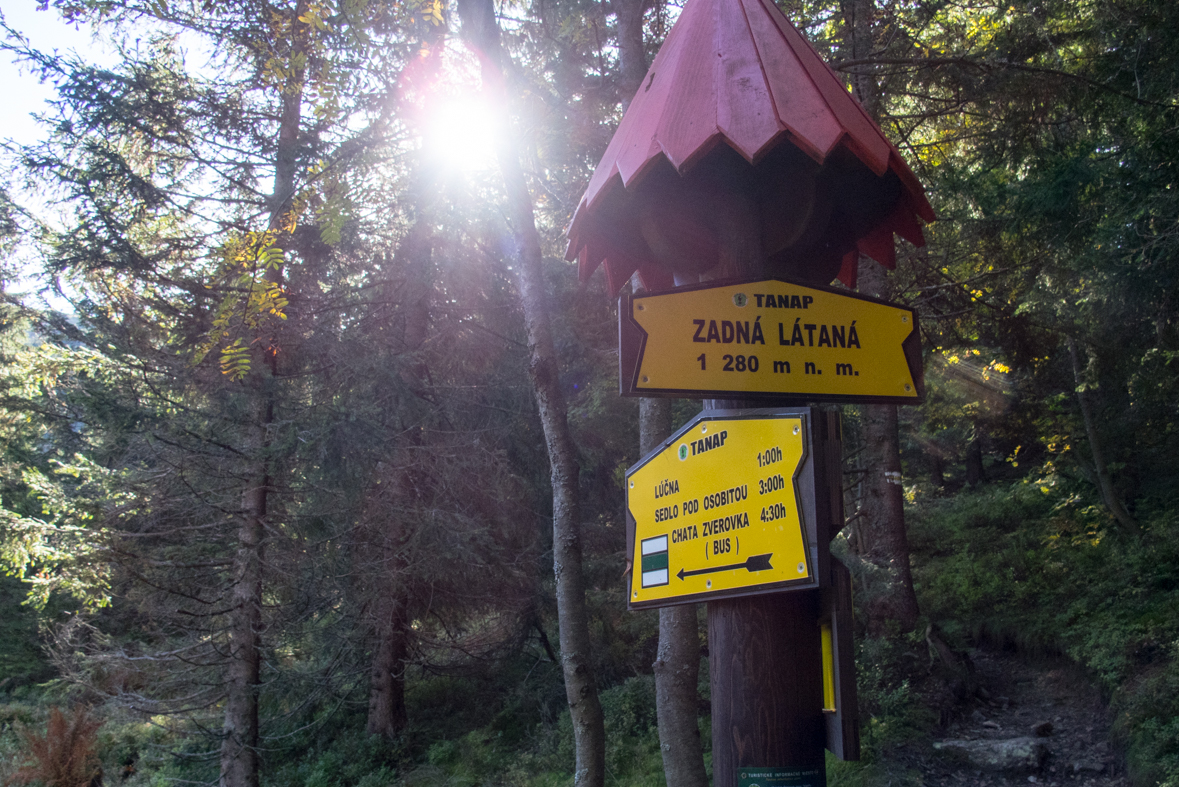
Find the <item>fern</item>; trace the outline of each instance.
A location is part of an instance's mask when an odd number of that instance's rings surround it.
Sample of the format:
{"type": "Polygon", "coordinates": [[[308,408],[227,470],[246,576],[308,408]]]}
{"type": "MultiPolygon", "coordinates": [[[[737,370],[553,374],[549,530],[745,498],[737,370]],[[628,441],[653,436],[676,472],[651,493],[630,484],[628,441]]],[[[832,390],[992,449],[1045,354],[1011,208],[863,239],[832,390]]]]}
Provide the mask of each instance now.
{"type": "Polygon", "coordinates": [[[102,787],[102,769],[96,750],[97,732],[103,722],[89,717],[87,708],[79,706],[69,717],[56,707],[51,709],[46,733],[41,736],[29,729],[21,730],[20,735],[25,748],[25,758],[33,762],[20,768],[10,779],[12,785],[27,785],[37,781],[48,787],[102,787]]]}

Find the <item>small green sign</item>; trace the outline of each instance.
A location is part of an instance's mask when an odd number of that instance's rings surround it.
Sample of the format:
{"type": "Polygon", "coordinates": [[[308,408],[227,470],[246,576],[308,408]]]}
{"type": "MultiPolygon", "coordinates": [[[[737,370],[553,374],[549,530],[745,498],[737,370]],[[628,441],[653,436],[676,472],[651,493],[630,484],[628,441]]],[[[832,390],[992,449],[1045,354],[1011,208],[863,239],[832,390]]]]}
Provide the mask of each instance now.
{"type": "Polygon", "coordinates": [[[825,770],[821,765],[817,767],[745,767],[737,769],[738,787],[826,787],[825,770]]]}

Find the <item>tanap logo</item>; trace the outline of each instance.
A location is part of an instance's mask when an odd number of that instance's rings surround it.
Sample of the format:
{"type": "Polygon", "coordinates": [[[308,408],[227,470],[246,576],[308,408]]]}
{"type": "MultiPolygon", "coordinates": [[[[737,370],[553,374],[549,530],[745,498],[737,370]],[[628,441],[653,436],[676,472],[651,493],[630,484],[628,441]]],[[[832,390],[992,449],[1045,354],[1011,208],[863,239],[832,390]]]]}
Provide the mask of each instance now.
{"type": "Polygon", "coordinates": [[[681,444],[678,450],[678,454],[680,461],[685,461],[689,454],[689,450],[687,444],[681,444]]]}

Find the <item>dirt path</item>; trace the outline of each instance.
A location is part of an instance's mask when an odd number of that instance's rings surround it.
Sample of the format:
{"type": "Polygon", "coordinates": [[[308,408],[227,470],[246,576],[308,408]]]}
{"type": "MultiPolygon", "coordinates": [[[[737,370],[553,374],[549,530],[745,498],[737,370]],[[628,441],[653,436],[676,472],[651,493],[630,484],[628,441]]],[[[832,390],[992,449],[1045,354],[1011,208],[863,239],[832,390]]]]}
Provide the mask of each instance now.
{"type": "Polygon", "coordinates": [[[1011,653],[977,650],[970,654],[982,689],[977,697],[961,708],[960,716],[937,739],[945,744],[918,762],[925,786],[973,785],[989,787],[1034,783],[1054,787],[1128,787],[1121,765],[1109,742],[1110,719],[1097,690],[1075,669],[1060,662],[1030,663],[1011,653]],[[990,771],[969,761],[964,748],[991,749],[997,741],[1007,741],[1024,737],[1023,747],[1035,749],[1042,764],[1003,771],[990,771]],[[959,747],[957,741],[971,742],[959,747]]]}

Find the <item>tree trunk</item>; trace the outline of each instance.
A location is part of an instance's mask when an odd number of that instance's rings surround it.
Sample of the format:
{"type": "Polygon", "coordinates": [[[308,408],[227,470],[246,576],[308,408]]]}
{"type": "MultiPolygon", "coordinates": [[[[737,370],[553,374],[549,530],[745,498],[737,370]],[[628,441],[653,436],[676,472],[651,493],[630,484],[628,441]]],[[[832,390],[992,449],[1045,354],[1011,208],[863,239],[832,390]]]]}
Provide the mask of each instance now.
{"type": "Polygon", "coordinates": [[[1100,494],[1105,506],[1124,530],[1131,533],[1139,531],[1138,525],[1128,511],[1115,490],[1098,435],[1086,385],[1083,378],[1074,339],[1070,335],[1067,340],[1067,345],[1076,387],[1075,389],[1083,420],[1095,469],[1100,494]]]}
{"type": "Polygon", "coordinates": [[[966,472],[966,485],[971,486],[976,486],[982,483],[985,479],[982,454],[982,442],[979,436],[971,439],[967,446],[965,458],[966,472]]]}
{"type": "Polygon", "coordinates": [[[481,56],[484,88],[501,112],[502,124],[499,163],[506,190],[508,215],[514,237],[520,295],[526,324],[530,356],[529,372],[544,433],[550,466],[553,495],[553,553],[561,662],[573,726],[576,759],[574,778],[575,787],[602,787],[605,776],[605,737],[603,717],[591,664],[591,643],[585,598],[580,525],[579,469],[558,374],[559,369],[552,337],[539,238],[536,228],[531,196],[526,185],[514,137],[508,132],[509,111],[498,25],[491,0],[460,0],[458,5],[464,35],[481,56]]]}
{"type": "Polygon", "coordinates": [[[876,586],[872,597],[868,602],[868,627],[872,634],[883,634],[889,621],[896,621],[903,631],[911,631],[915,626],[919,613],[912,579],[903,506],[903,493],[900,458],[897,448],[899,442],[897,406],[893,405],[865,405],[864,409],[864,464],[867,469],[859,525],[868,551],[862,556],[883,571],[884,581],[876,586]]]}
{"type": "MultiPolygon", "coordinates": [[[[884,580],[868,602],[869,631],[874,634],[883,634],[889,621],[897,622],[903,631],[911,631],[915,626],[919,613],[911,572],[904,514],[904,505],[899,446],[898,413],[896,405],[864,405],[864,416],[862,466],[866,468],[858,527],[866,546],[864,557],[883,571],[884,580]]],[[[888,293],[884,268],[861,256],[859,275],[861,292],[884,298],[888,293]]]]}
{"type": "MultiPolygon", "coordinates": [[[[264,526],[270,480],[264,461],[254,485],[243,494],[243,513],[238,532],[238,544],[234,562],[234,579],[231,597],[229,662],[227,670],[226,700],[220,761],[220,787],[258,787],[258,744],[259,736],[258,691],[260,676],[262,573],[264,526]]],[[[265,426],[274,416],[271,402],[263,402],[259,420],[257,450],[264,452],[266,448],[265,426]]]]}
{"type": "MultiPolygon", "coordinates": [[[[263,549],[271,481],[270,432],[275,416],[274,376],[277,370],[276,339],[259,349],[260,360],[247,380],[257,401],[253,445],[257,464],[252,485],[243,493],[243,510],[235,555],[225,713],[220,760],[220,787],[256,787],[259,783],[259,729],[258,696],[260,683],[263,582],[263,549]]],[[[294,197],[305,68],[297,64],[306,60],[306,25],[297,19],[306,13],[306,3],[301,0],[291,14],[291,63],[295,64],[282,94],[275,162],[275,175],[269,215],[269,229],[277,230],[294,197]]],[[[283,270],[279,267],[266,272],[267,281],[282,284],[283,270]]]]}
{"type": "Polygon", "coordinates": [[[946,462],[939,446],[933,446],[928,452],[930,467],[931,480],[938,489],[945,488],[945,474],[946,462]]]}
{"type": "MultiPolygon", "coordinates": [[[[407,559],[404,553],[406,538],[404,524],[381,510],[374,515],[373,536],[380,544],[382,558],[378,570],[380,579],[374,625],[376,643],[370,667],[369,709],[366,724],[366,732],[393,740],[405,729],[408,721],[405,699],[405,673],[409,644],[410,613],[404,578],[407,571],[407,559]]],[[[400,326],[400,350],[407,354],[419,351],[427,338],[430,322],[430,297],[433,286],[431,260],[433,239],[430,223],[423,210],[401,240],[394,256],[394,264],[405,276],[397,288],[404,313],[400,326]]],[[[424,399],[431,397],[429,368],[419,360],[408,365],[400,375],[417,397],[424,399]]],[[[395,297],[390,284],[389,300],[395,297]]]]}
{"type": "MultiPolygon", "coordinates": [[[[912,579],[904,517],[897,410],[896,405],[865,405],[862,466],[866,468],[858,527],[862,542],[866,542],[866,552],[863,556],[884,571],[885,581],[868,604],[870,633],[882,633],[888,621],[896,621],[904,631],[913,630],[919,613],[912,579]]],[[[876,11],[874,0],[845,0],[840,4],[845,24],[845,42],[851,59],[863,60],[869,57],[874,48],[874,22],[876,11]]],[[[872,65],[858,66],[852,73],[853,91],[869,116],[879,124],[881,113],[881,89],[872,65]]],[[[859,262],[859,291],[882,298],[889,296],[885,269],[862,255],[859,262]]]]}
{"type": "Polygon", "coordinates": [[[639,89],[646,74],[648,66],[646,60],[643,36],[643,22],[648,0],[613,0],[612,7],[617,17],[617,44],[619,55],[619,99],[624,113],[639,89]]]}
{"type": "MultiPolygon", "coordinates": [[[[710,678],[712,700],[713,784],[717,787],[738,787],[739,767],[769,765],[821,770],[824,760],[824,724],[822,712],[822,670],[817,591],[792,591],[709,601],[707,605],[710,678]]],[[[707,280],[765,275],[765,260],[754,201],[746,194],[717,192],[711,197],[719,251],[718,265],[700,278],[707,280]]],[[[705,399],[704,410],[757,408],[761,402],[739,399],[705,399]]]]}
{"type": "MultiPolygon", "coordinates": [[[[854,61],[864,61],[870,58],[874,47],[874,25],[875,7],[874,0],[841,0],[841,13],[844,18],[844,45],[847,50],[846,59],[854,61]]],[[[880,117],[881,89],[874,72],[874,66],[868,62],[852,67],[851,76],[852,92],[870,117],[879,125],[880,117]]]]}
{"type": "Polygon", "coordinates": [[[377,647],[372,660],[369,703],[366,731],[369,735],[380,735],[390,740],[395,739],[405,728],[408,720],[405,702],[405,669],[408,652],[408,621],[406,600],[396,587],[396,577],[392,577],[392,585],[378,602],[377,625],[377,647]]]}
{"type": "Polygon", "coordinates": [[[818,591],[795,592],[741,597],[708,603],[713,741],[713,770],[715,787],[737,787],[739,766],[769,765],[823,768],[825,727],[822,711],[822,678],[818,591]]]}
{"type": "MultiPolygon", "coordinates": [[[[696,604],[659,608],[659,641],[656,660],[653,665],[656,687],[658,733],[666,783],[670,787],[708,787],[698,720],[700,644],[696,604]]],[[[641,85],[647,69],[643,36],[643,20],[647,0],[614,0],[613,6],[618,20],[618,43],[620,66],[620,97],[624,112],[641,85]]],[[[646,398],[640,401],[640,455],[647,455],[672,433],[671,400],[646,398]]]]}
{"type": "MultiPolygon", "coordinates": [[[[708,781],[703,759],[703,750],[698,721],[700,644],[696,604],[659,608],[659,641],[656,661],[653,665],[656,688],[658,734],[667,787],[708,787],[708,781]]],[[[672,433],[671,400],[649,398],[640,400],[640,453],[645,457],[672,433]]]]}

